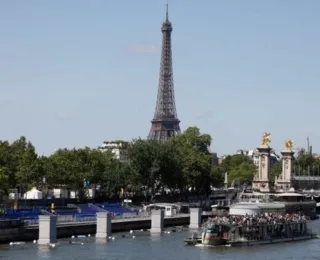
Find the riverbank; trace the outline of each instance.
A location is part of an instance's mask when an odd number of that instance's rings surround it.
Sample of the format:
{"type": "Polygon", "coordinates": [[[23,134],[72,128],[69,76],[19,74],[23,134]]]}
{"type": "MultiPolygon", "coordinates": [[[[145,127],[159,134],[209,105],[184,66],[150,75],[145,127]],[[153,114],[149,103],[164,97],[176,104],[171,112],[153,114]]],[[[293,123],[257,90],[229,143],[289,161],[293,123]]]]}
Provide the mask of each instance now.
{"type": "MultiPolygon", "coordinates": [[[[89,222],[73,222],[59,223],[57,226],[57,238],[66,238],[74,236],[83,235],[94,235],[96,232],[96,221],[91,221],[89,222]]],[[[14,241],[29,241],[38,240],[39,233],[39,229],[38,225],[32,225],[24,227],[18,229],[14,229],[0,230],[0,243],[8,243],[14,241]]],[[[112,233],[134,230],[147,229],[151,229],[151,218],[149,217],[147,218],[116,219],[112,219],[112,233]]],[[[172,217],[165,217],[164,222],[164,227],[183,226],[190,224],[190,214],[180,214],[172,217]]],[[[208,218],[208,215],[203,215],[202,219],[208,218]]]]}

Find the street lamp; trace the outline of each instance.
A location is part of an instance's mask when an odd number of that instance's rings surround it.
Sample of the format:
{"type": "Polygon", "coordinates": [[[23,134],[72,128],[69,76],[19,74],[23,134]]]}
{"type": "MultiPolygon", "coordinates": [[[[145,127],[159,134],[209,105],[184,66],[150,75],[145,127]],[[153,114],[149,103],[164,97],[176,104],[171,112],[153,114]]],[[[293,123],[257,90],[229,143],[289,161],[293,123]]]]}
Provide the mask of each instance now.
{"type": "Polygon", "coordinates": [[[46,199],[46,194],[45,189],[46,179],[44,175],[42,178],[42,198],[43,200],[46,199]]]}

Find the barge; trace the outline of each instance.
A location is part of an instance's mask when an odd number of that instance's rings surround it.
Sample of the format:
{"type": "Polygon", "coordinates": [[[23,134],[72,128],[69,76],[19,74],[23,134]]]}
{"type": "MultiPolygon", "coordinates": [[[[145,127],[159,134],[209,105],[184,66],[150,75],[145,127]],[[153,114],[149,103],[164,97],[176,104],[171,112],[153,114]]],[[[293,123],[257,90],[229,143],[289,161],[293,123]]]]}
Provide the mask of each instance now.
{"type": "Polygon", "coordinates": [[[273,223],[250,223],[252,224],[240,223],[209,223],[205,223],[201,237],[193,235],[194,236],[185,240],[186,245],[202,246],[226,246],[230,247],[259,245],[288,242],[306,240],[317,238],[319,237],[310,231],[307,226],[307,222],[304,218],[300,220],[290,221],[285,221],[276,223],[276,221],[270,221],[273,223]]]}

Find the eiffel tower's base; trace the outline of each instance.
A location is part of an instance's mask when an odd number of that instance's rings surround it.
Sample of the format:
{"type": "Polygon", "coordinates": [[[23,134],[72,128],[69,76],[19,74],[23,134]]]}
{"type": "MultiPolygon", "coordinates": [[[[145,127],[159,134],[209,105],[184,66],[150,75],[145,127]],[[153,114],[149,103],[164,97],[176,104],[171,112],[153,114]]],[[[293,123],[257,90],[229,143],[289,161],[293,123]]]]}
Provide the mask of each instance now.
{"type": "Polygon", "coordinates": [[[152,140],[163,141],[167,141],[170,137],[174,137],[175,136],[181,132],[179,124],[180,122],[179,120],[169,121],[155,121],[153,120],[149,134],[148,139],[152,140]]]}

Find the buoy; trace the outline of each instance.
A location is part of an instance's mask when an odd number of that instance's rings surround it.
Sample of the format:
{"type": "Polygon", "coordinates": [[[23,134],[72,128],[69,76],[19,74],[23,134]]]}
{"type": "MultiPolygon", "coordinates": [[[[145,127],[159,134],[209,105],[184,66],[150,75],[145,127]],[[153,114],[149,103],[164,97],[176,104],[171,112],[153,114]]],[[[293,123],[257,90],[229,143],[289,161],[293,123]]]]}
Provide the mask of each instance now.
{"type": "Polygon", "coordinates": [[[130,230],[130,234],[133,234],[135,232],[132,230],[130,230]]]}
{"type": "Polygon", "coordinates": [[[70,237],[73,239],[76,237],[73,235],[70,237]]]}
{"type": "Polygon", "coordinates": [[[112,240],[115,240],[115,237],[112,237],[112,240]]]}
{"type": "Polygon", "coordinates": [[[111,235],[110,237],[109,235],[108,239],[112,239],[111,235]]]}
{"type": "Polygon", "coordinates": [[[11,247],[13,245],[22,245],[26,243],[24,242],[10,242],[11,247]]]}
{"type": "Polygon", "coordinates": [[[132,236],[133,240],[135,237],[136,236],[132,236]]]}
{"type": "Polygon", "coordinates": [[[52,248],[55,248],[57,246],[54,244],[50,244],[48,245],[52,248]]]}
{"type": "Polygon", "coordinates": [[[37,242],[37,240],[33,240],[33,243],[36,244],[37,242]]]}
{"type": "Polygon", "coordinates": [[[70,241],[71,244],[80,245],[84,245],[84,243],[82,242],[72,242],[70,241]]]}
{"type": "Polygon", "coordinates": [[[88,233],[88,237],[91,237],[90,233],[89,235],[88,233]]]}

